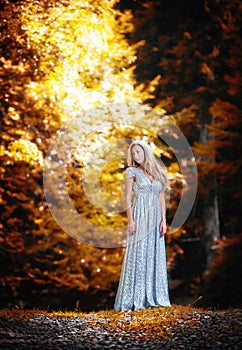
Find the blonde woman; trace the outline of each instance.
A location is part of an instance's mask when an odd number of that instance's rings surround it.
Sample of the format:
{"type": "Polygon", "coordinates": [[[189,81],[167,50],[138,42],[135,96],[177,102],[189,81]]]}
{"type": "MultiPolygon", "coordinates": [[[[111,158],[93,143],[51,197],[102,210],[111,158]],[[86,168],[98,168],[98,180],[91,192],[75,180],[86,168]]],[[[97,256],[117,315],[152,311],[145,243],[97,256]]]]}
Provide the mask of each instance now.
{"type": "Polygon", "coordinates": [[[124,310],[131,310],[144,309],[157,306],[170,306],[167,275],[165,243],[164,236],[166,232],[166,213],[164,193],[169,188],[166,172],[156,159],[150,146],[143,140],[136,140],[129,146],[127,161],[129,166],[125,172],[125,198],[128,223],[128,233],[127,244],[118,289],[116,296],[114,307],[115,311],[124,310]],[[135,197],[132,203],[132,193],[135,197]]]}

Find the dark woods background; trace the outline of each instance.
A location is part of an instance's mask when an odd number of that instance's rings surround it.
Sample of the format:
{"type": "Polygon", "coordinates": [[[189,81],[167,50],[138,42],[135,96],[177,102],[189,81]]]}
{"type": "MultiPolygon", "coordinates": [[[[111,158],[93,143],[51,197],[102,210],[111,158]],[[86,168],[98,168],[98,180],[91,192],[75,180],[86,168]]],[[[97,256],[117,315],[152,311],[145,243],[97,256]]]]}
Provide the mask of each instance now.
{"type": "MultiPolygon", "coordinates": [[[[117,42],[110,40],[107,49],[110,65],[118,78],[111,83],[121,92],[124,81],[122,74],[122,64],[131,72],[125,78],[135,85],[134,95],[145,103],[168,114],[181,129],[191,145],[198,166],[199,182],[197,197],[191,214],[184,226],[175,234],[167,235],[167,258],[171,299],[173,303],[189,304],[202,295],[197,305],[222,308],[241,305],[242,286],[241,281],[242,270],[241,259],[242,240],[241,221],[241,123],[242,47],[241,37],[242,9],[241,2],[236,0],[196,1],[189,0],[131,1],[113,1],[113,7],[102,0],[90,0],[88,8],[78,6],[79,21],[73,22],[73,33],[63,31],[63,42],[53,43],[50,37],[61,30],[51,22],[51,11],[61,5],[62,10],[77,6],[77,1],[32,1],[1,1],[0,6],[0,71],[1,97],[0,195],[0,307],[12,307],[16,305],[27,308],[76,309],[88,310],[112,307],[117,286],[124,251],[120,248],[114,249],[100,249],[79,243],[61,230],[52,217],[45,202],[42,180],[43,165],[41,160],[47,152],[49,143],[61,125],[62,111],[60,105],[65,95],[59,86],[53,99],[45,82],[60,73],[54,68],[64,57],[64,48],[67,38],[75,45],[82,45],[74,35],[75,27],[85,18],[89,29],[92,25],[91,20],[93,13],[101,18],[108,12],[113,30],[117,36],[121,33],[123,38],[116,38],[122,50],[122,56],[111,56],[117,42]],[[51,32],[43,31],[43,41],[33,42],[26,29],[35,16],[33,5],[39,16],[39,22],[52,28],[51,32]],[[39,87],[34,98],[27,89],[33,83],[39,87]]],[[[110,224],[110,220],[89,206],[83,192],[78,186],[77,178],[81,176],[82,166],[73,161],[69,176],[70,188],[82,215],[103,225],[110,224]]],[[[95,70],[79,56],[80,78],[86,91],[96,91],[101,85],[107,67],[103,57],[93,51],[92,58],[98,60],[95,70]]],[[[171,222],[180,198],[181,182],[175,175],[179,172],[174,158],[169,149],[164,145],[165,152],[160,155],[174,177],[173,194],[168,211],[168,222],[171,222]]],[[[123,135],[114,126],[107,137],[123,135]]],[[[117,165],[106,170],[115,179],[117,165]]],[[[129,129],[125,135],[131,138],[137,135],[129,129]]],[[[83,45],[83,55],[89,50],[83,45]]],[[[85,37],[91,35],[87,28],[85,37]]],[[[74,64],[69,56],[69,65],[74,64]]],[[[111,187],[116,184],[110,179],[111,187]]],[[[100,90],[104,97],[106,90],[100,90]]],[[[124,213],[119,220],[125,220],[124,213]]],[[[33,36],[41,29],[36,29],[33,36]]]]}

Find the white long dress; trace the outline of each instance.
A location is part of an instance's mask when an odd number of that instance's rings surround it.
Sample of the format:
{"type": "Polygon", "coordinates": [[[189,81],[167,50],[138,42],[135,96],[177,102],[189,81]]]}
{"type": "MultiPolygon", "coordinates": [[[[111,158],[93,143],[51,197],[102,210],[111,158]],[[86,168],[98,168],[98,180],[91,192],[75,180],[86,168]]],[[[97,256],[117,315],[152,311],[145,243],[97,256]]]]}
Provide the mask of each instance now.
{"type": "Polygon", "coordinates": [[[162,189],[162,185],[158,180],[150,181],[138,168],[132,167],[128,167],[125,172],[126,178],[136,177],[133,183],[133,189],[135,196],[132,206],[133,217],[136,227],[135,235],[128,235],[126,249],[122,267],[118,289],[114,305],[114,310],[131,310],[144,309],[156,306],[170,306],[168,287],[165,244],[164,236],[160,237],[160,233],[159,229],[162,217],[160,204],[157,196],[162,189]]]}

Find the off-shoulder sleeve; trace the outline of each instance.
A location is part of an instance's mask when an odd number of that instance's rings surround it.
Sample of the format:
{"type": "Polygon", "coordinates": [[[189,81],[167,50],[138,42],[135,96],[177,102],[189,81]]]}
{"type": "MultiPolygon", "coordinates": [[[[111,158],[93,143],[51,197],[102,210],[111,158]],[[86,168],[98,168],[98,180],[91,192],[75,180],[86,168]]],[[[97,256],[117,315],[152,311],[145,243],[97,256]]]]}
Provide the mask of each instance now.
{"type": "Polygon", "coordinates": [[[135,172],[133,167],[128,167],[125,171],[125,178],[131,178],[135,176],[135,172]]]}

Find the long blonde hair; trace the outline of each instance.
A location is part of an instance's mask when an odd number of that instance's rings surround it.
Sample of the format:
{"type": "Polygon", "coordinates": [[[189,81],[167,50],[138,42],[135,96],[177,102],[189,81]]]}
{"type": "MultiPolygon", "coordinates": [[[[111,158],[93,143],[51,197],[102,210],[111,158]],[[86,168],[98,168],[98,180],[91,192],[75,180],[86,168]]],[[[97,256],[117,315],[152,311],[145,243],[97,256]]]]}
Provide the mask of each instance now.
{"type": "Polygon", "coordinates": [[[129,166],[138,167],[139,165],[138,163],[134,161],[132,153],[132,149],[135,145],[139,145],[143,150],[144,152],[144,169],[147,173],[151,175],[157,180],[161,182],[163,186],[163,190],[166,191],[170,190],[169,182],[167,174],[165,167],[160,164],[162,163],[157,160],[150,146],[146,141],[142,140],[134,140],[130,145],[128,151],[127,162],[129,166]]]}

